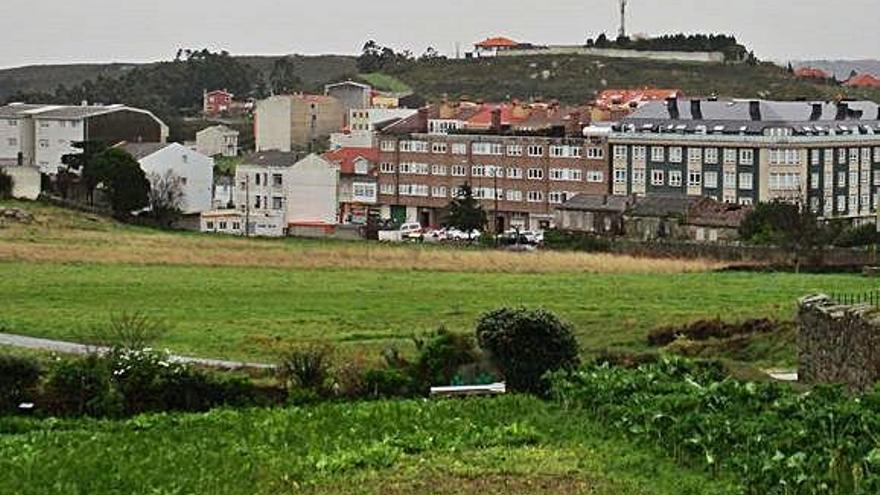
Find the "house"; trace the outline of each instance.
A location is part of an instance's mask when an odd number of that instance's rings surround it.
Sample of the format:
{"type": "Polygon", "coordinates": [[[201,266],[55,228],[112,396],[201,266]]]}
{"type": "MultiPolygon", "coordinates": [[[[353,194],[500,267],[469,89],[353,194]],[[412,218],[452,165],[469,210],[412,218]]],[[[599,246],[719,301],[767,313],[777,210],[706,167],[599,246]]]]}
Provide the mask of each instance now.
{"type": "Polygon", "coordinates": [[[577,194],[556,209],[556,225],[558,229],[592,233],[610,236],[620,236],[624,234],[624,215],[633,202],[633,197],[613,196],[605,194],[577,194]]]}
{"type": "Polygon", "coordinates": [[[228,112],[232,109],[234,100],[234,95],[225,89],[216,89],[218,90],[209,91],[205,90],[203,94],[203,115],[211,117],[215,117],[228,112]]]}
{"type": "Polygon", "coordinates": [[[820,69],[811,67],[802,67],[795,70],[794,73],[795,77],[803,79],[817,79],[821,80],[830,79],[832,76],[828,73],[820,69]]]}
{"type": "Polygon", "coordinates": [[[317,145],[317,141],[343,129],[345,118],[345,112],[342,103],[335,98],[324,95],[295,94],[274,96],[257,102],[255,121],[256,150],[260,152],[267,151],[278,151],[287,152],[310,149],[317,145]]]}
{"type": "MultiPolygon", "coordinates": [[[[244,214],[237,210],[227,209],[222,209],[202,212],[200,216],[200,231],[204,233],[214,233],[230,235],[244,235],[243,226],[245,222],[244,214]]],[[[275,237],[269,233],[264,233],[262,234],[254,234],[263,237],[275,237]]]]}
{"type": "Polygon", "coordinates": [[[82,152],[74,144],[85,141],[98,142],[110,145],[124,141],[135,143],[140,142],[164,143],[168,138],[168,126],[149,111],[120,105],[91,105],[73,106],[13,103],[0,108],[0,161],[38,167],[41,173],[55,175],[63,165],[61,157],[82,152]]]}
{"type": "Polygon", "coordinates": [[[213,198],[212,204],[214,209],[220,210],[225,209],[234,208],[235,201],[234,190],[234,177],[223,175],[215,176],[213,198]]]}
{"type": "Polygon", "coordinates": [[[340,83],[330,84],[325,86],[325,95],[332,97],[341,103],[346,119],[345,125],[349,124],[348,118],[352,110],[357,109],[366,109],[371,107],[373,90],[369,85],[348,80],[340,83]]]}
{"type": "Polygon", "coordinates": [[[377,178],[379,153],[378,149],[350,148],[344,148],[325,153],[324,158],[338,166],[340,174],[339,191],[339,215],[340,223],[348,224],[365,225],[370,216],[380,216],[380,210],[378,204],[378,183],[377,178]]]}
{"type": "Polygon", "coordinates": [[[479,57],[493,57],[498,56],[499,52],[516,49],[521,47],[521,44],[506,37],[492,37],[475,44],[474,56],[479,57]]]}
{"type": "Polygon", "coordinates": [[[212,156],[234,157],[238,155],[239,151],[238,145],[239,139],[239,131],[228,127],[224,125],[217,125],[203,129],[196,134],[196,150],[200,153],[207,156],[212,156]]]}
{"type": "Polygon", "coordinates": [[[709,198],[703,198],[692,206],[686,219],[687,238],[699,242],[736,242],[739,238],[739,229],[745,219],[753,209],[752,207],[714,201],[709,198]]]}
{"type": "Polygon", "coordinates": [[[148,179],[152,181],[170,174],[179,179],[183,192],[183,198],[181,210],[185,215],[201,213],[212,209],[214,159],[176,143],[120,143],[117,147],[125,151],[137,160],[148,179]]]}
{"type": "Polygon", "coordinates": [[[852,77],[843,83],[844,86],[852,87],[867,88],[880,88],[880,78],[874,76],[870,74],[860,74],[852,77]]]}

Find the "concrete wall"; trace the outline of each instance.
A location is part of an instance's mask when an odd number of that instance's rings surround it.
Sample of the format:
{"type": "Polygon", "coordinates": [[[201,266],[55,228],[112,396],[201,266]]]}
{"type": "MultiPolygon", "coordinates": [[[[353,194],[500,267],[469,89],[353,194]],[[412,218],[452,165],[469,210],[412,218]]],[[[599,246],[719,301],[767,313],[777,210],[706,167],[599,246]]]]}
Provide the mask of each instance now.
{"type": "Polygon", "coordinates": [[[865,392],[872,390],[880,375],[880,314],[877,309],[867,305],[843,306],[835,304],[828,296],[816,295],[803,298],[799,301],[798,325],[799,329],[798,340],[799,381],[809,384],[843,384],[852,391],[865,392]]]}
{"type": "Polygon", "coordinates": [[[590,48],[583,46],[550,46],[546,48],[503,50],[497,53],[498,57],[512,56],[557,55],[587,55],[599,57],[635,59],[648,59],[652,60],[709,63],[720,63],[725,61],[724,53],[718,52],[685,52],[663,51],[643,51],[615,49],[590,48]]]}
{"type": "Polygon", "coordinates": [[[317,155],[310,155],[293,166],[290,175],[290,179],[287,185],[287,220],[288,224],[307,223],[319,223],[332,225],[337,223],[338,201],[339,170],[337,165],[326,160],[317,155]]]}
{"type": "Polygon", "coordinates": [[[159,151],[140,160],[140,164],[149,180],[156,176],[162,176],[169,171],[176,176],[185,180],[183,187],[184,194],[183,209],[184,214],[198,213],[210,210],[212,206],[213,188],[213,175],[214,159],[175,143],[168,146],[159,151]]]}
{"type": "Polygon", "coordinates": [[[238,148],[239,132],[222,126],[214,126],[199,131],[196,135],[196,150],[202,154],[211,157],[219,155],[226,157],[233,157],[238,155],[238,148]]]}
{"type": "Polygon", "coordinates": [[[12,178],[13,183],[12,198],[35,200],[40,196],[41,190],[41,175],[39,170],[35,167],[23,166],[0,167],[1,171],[2,170],[12,178]]]}
{"type": "Polygon", "coordinates": [[[26,119],[12,117],[8,118],[0,119],[0,160],[9,161],[17,161],[19,153],[24,151],[25,141],[25,133],[24,129],[28,123],[26,119]]]}
{"type": "Polygon", "coordinates": [[[256,151],[269,151],[274,150],[287,152],[291,151],[292,141],[292,99],[288,96],[274,96],[256,103],[255,122],[256,151]]]}

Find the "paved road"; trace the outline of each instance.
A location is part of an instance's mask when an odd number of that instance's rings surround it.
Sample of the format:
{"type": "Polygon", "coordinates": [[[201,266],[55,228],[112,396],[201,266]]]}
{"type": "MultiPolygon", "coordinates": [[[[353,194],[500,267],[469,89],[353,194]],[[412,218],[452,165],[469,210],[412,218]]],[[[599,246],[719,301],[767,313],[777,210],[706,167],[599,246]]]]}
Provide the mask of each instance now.
{"type": "MultiPolygon", "coordinates": [[[[86,345],[62,341],[52,340],[0,333],[0,345],[55,352],[65,354],[86,354],[94,352],[103,353],[109,349],[103,347],[86,345]]],[[[245,369],[257,369],[268,370],[275,369],[274,365],[259,363],[253,363],[208,359],[171,355],[172,361],[182,363],[230,370],[245,369]]]]}

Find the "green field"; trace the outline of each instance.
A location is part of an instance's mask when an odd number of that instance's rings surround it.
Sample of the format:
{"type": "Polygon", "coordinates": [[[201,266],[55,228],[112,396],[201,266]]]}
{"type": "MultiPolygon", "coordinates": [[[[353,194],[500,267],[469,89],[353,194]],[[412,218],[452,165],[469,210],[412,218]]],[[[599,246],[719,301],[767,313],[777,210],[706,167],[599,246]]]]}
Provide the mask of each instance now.
{"type": "Polygon", "coordinates": [[[733,320],[764,316],[787,320],[794,318],[796,298],[815,291],[862,291],[874,286],[873,281],[859,276],[744,273],[700,273],[671,275],[462,273],[360,269],[299,269],[28,263],[0,262],[0,329],[7,332],[74,340],[117,312],[139,310],[170,323],[174,329],[160,344],[177,352],[209,357],[271,359],[280,344],[322,339],[373,354],[386,345],[406,343],[410,336],[444,326],[457,331],[471,332],[476,318],[484,312],[507,304],[549,308],[574,324],[585,348],[593,350],[609,346],[641,347],[645,333],[657,325],[718,317],[733,320]]]}
{"type": "Polygon", "coordinates": [[[499,399],[427,402],[384,402],[270,410],[218,411],[206,414],[144,416],[122,422],[84,420],[37,422],[0,419],[0,492],[20,495],[61,493],[69,495],[155,493],[270,494],[285,493],[328,494],[503,494],[686,495],[734,493],[721,483],[663,460],[657,452],[607,437],[598,423],[569,415],[554,405],[523,396],[499,399]]]}

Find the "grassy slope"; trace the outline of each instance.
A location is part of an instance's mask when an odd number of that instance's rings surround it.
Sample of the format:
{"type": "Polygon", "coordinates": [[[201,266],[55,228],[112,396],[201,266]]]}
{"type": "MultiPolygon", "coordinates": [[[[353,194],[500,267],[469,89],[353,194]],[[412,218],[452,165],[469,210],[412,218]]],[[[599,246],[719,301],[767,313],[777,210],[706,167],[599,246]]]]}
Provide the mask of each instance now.
{"type": "Polygon", "coordinates": [[[792,319],[795,298],[814,291],[866,290],[874,285],[871,280],[857,276],[692,272],[701,268],[671,261],[659,263],[623,258],[594,258],[589,255],[542,253],[534,255],[410,247],[388,247],[365,244],[246,240],[163,233],[129,227],[53,208],[19,203],[37,215],[38,225],[0,228],[0,330],[59,338],[77,338],[116,312],[139,309],[169,322],[175,329],[161,343],[175,351],[213,357],[271,358],[280,343],[319,339],[340,343],[374,357],[384,345],[406,343],[411,335],[445,325],[454,330],[470,332],[480,313],[505,305],[545,306],[574,323],[583,344],[592,351],[610,346],[640,347],[646,331],[657,325],[719,316],[728,319],[768,316],[792,319]]]}
{"type": "Polygon", "coordinates": [[[146,416],[123,422],[72,421],[32,423],[0,420],[0,492],[22,494],[206,493],[223,494],[303,493],[364,494],[544,494],[645,495],[730,493],[724,485],[705,476],[675,467],[656,452],[623,441],[607,439],[600,425],[585,419],[572,417],[554,405],[522,396],[496,399],[429,402],[390,402],[332,405],[286,410],[218,411],[203,415],[146,416]]]}
{"type": "Polygon", "coordinates": [[[397,93],[404,93],[409,92],[412,90],[409,86],[393,76],[381,73],[364,73],[357,76],[362,80],[379,90],[397,93]]]}

